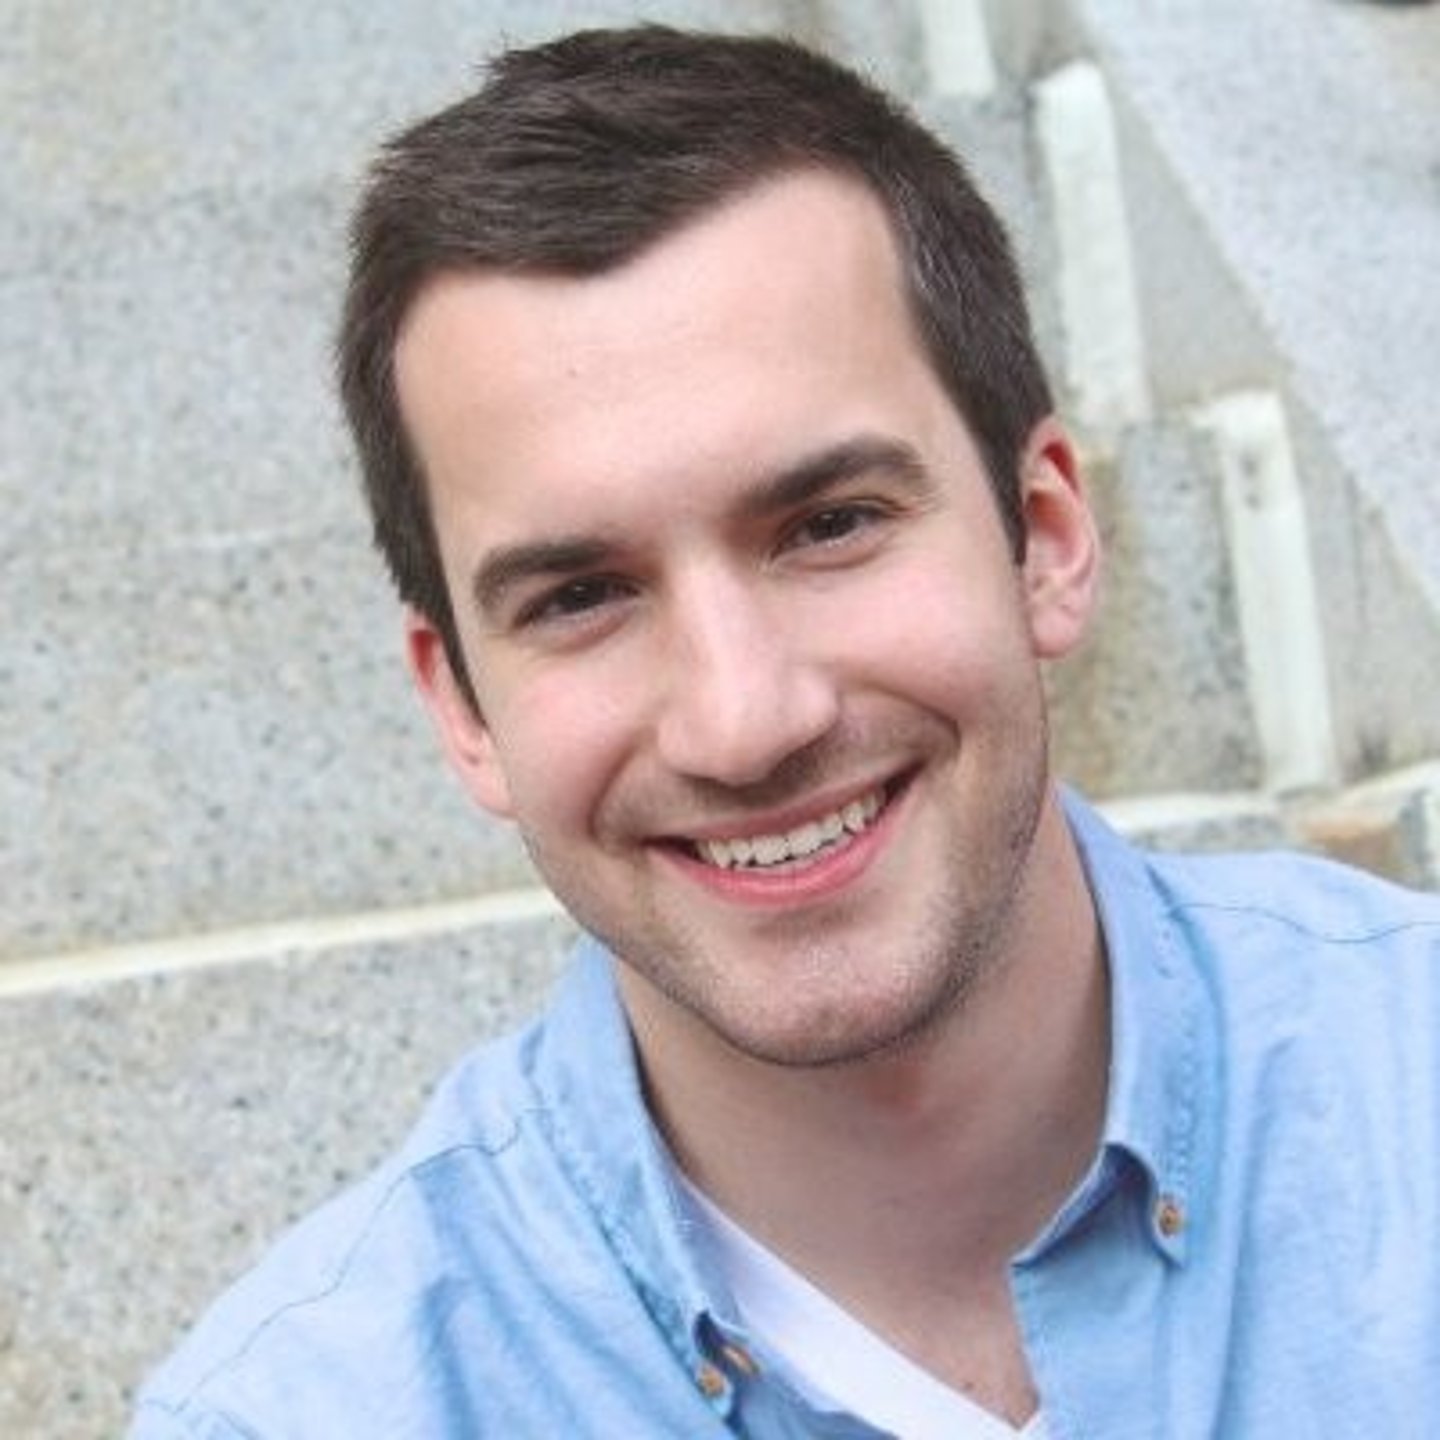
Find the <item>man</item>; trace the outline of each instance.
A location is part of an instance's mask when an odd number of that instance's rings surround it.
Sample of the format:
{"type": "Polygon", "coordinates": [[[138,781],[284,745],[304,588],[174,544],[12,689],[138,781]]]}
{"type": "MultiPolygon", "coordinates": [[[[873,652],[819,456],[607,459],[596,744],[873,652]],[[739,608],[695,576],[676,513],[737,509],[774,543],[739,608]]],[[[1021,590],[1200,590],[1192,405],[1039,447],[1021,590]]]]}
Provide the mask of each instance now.
{"type": "Polygon", "coordinates": [[[951,155],[855,77],[788,44],[647,29],[582,35],[499,60],[482,91],[392,143],[362,204],[339,356],[378,536],[407,608],[411,666],[452,764],[479,804],[516,822],[540,870],[590,937],[547,1016],[459,1067],[400,1156],[302,1227],[220,1304],[142,1398],[137,1436],[1188,1436],[1421,1435],[1440,1402],[1439,904],[1300,859],[1152,860],[1131,851],[1049,776],[1040,667],[1081,640],[1095,599],[1098,542],[1074,454],[1053,411],[1004,234],[951,155]]]}

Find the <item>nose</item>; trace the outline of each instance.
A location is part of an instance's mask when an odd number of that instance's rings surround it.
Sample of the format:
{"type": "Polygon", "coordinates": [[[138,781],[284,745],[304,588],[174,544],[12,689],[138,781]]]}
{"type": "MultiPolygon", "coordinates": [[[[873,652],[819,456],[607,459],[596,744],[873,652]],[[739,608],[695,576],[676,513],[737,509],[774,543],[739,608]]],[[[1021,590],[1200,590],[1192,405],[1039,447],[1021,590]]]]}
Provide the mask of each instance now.
{"type": "Polygon", "coordinates": [[[675,772],[737,788],[769,778],[781,762],[823,736],[837,721],[840,703],[834,679],[818,655],[813,633],[807,638],[797,616],[786,616],[756,593],[764,582],[711,577],[675,599],[656,735],[661,760],[675,772]]]}

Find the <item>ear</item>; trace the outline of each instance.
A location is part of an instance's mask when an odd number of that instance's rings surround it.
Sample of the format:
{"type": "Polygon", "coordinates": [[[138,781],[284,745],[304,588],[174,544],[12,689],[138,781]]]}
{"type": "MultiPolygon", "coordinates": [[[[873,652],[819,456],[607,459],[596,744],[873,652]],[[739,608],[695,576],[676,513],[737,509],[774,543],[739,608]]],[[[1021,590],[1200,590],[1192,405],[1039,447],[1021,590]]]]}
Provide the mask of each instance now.
{"type": "Polygon", "coordinates": [[[438,732],[446,756],[469,794],[481,807],[502,818],[513,818],[508,782],[494,738],[465,689],[453,672],[442,639],[432,623],[413,609],[407,609],[405,624],[406,650],[412,677],[438,732]]]}
{"type": "Polygon", "coordinates": [[[1020,479],[1027,544],[1022,576],[1034,652],[1043,659],[1057,659],[1071,652],[1084,637],[1099,597],[1100,551],[1098,533],[1071,441],[1057,419],[1048,416],[1034,428],[1021,458],[1020,479]]]}

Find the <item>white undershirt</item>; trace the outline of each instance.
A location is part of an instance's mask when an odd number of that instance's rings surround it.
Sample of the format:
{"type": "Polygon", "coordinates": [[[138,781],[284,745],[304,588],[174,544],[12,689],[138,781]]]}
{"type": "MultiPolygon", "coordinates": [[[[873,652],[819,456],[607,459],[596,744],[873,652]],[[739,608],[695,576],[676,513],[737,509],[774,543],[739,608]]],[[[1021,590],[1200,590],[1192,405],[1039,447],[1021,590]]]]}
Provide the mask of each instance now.
{"type": "Polygon", "coordinates": [[[946,1385],[882,1340],[727,1216],[682,1175],[678,1176],[693,1219],[709,1240],[745,1324],[789,1384],[819,1410],[841,1410],[907,1440],[1045,1440],[1046,1428],[1040,1411],[1019,1430],[946,1385]]]}

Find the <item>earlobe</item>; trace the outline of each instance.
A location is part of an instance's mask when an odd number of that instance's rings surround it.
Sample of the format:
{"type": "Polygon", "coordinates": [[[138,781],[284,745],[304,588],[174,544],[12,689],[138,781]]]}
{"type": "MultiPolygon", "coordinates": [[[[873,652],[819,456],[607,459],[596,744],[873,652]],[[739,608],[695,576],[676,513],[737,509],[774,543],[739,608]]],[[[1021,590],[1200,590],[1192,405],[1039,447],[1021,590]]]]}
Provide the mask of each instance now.
{"type": "Polygon", "coordinates": [[[454,672],[441,636],[430,621],[412,609],[406,611],[405,632],[407,656],[412,677],[435,726],[447,758],[471,797],[483,808],[502,818],[513,817],[508,784],[492,733],[454,672]]]}
{"type": "Polygon", "coordinates": [[[1071,652],[1084,637],[1098,599],[1100,556],[1098,533],[1072,444],[1057,419],[1048,417],[1035,426],[1021,459],[1020,474],[1027,545],[1022,571],[1034,652],[1043,659],[1057,659],[1071,652]]]}

